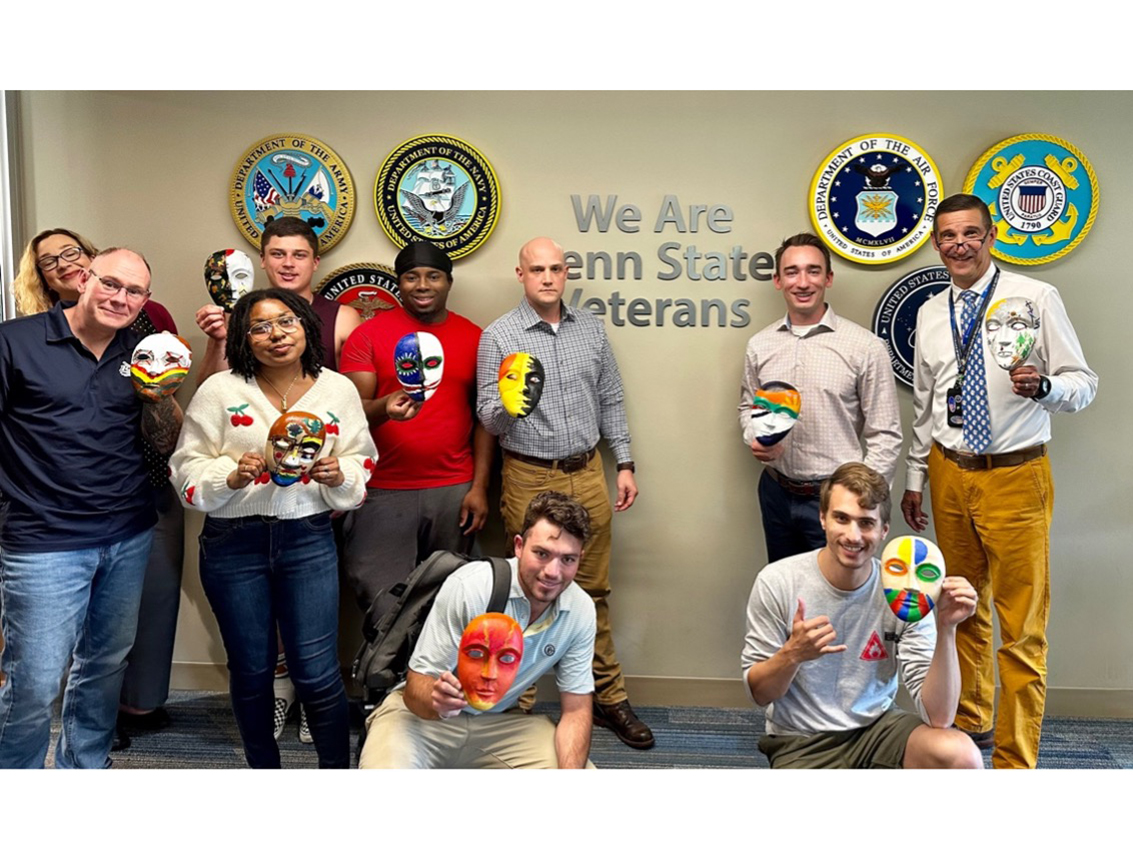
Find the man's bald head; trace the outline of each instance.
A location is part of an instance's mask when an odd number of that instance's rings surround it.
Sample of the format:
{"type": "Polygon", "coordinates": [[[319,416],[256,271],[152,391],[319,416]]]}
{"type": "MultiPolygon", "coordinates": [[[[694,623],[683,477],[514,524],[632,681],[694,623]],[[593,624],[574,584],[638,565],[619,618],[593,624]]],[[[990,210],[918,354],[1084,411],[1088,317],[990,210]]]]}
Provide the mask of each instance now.
{"type": "Polygon", "coordinates": [[[541,318],[548,322],[558,322],[561,316],[560,305],[565,286],[567,272],[562,245],[547,237],[538,237],[524,244],[519,253],[519,264],[516,269],[517,276],[524,288],[526,300],[541,318]]]}
{"type": "Polygon", "coordinates": [[[564,256],[564,251],[561,245],[548,237],[537,237],[530,240],[521,247],[519,253],[519,267],[522,268],[525,263],[525,257],[529,256],[533,251],[544,250],[549,250],[555,252],[561,260],[564,256]]]}

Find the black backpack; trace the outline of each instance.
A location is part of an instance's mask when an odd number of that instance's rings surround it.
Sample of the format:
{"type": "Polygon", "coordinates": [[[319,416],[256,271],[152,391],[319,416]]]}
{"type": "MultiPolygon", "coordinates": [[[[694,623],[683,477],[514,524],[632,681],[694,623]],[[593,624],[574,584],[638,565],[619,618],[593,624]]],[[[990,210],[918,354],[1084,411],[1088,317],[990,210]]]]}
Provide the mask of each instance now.
{"type": "Polygon", "coordinates": [[[493,567],[493,587],[487,612],[503,612],[509,595],[511,580],[511,567],[503,558],[476,558],[448,551],[437,551],[417,566],[403,581],[378,593],[366,614],[363,625],[364,642],[356,655],[352,669],[353,679],[365,689],[364,707],[367,711],[380,704],[392,689],[406,678],[409,660],[437,594],[445,580],[459,568],[473,561],[489,560],[493,567]]]}

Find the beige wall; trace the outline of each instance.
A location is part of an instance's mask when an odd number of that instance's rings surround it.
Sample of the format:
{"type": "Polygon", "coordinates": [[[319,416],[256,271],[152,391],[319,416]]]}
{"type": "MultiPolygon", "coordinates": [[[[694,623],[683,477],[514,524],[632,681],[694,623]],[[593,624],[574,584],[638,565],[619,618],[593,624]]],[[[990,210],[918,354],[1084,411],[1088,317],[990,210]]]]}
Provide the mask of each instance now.
{"type": "MultiPolygon", "coordinates": [[[[1133,601],[1132,537],[1128,520],[1130,392],[1111,363],[1126,356],[1120,322],[1128,287],[1124,246],[1133,230],[1133,170],[1127,162],[1133,100],[1128,94],[782,93],[493,93],[489,94],[285,93],[25,93],[20,99],[28,231],[60,225],[78,229],[100,244],[127,243],[145,250],[155,270],[154,289],[199,352],[205,345],[191,314],[207,300],[200,275],[205,255],[224,246],[249,250],[227,212],[227,182],[237,158],[254,140],[278,132],[300,132],[328,142],[349,165],[359,197],[351,231],[323,260],[322,272],[353,262],[391,263],[396,250],[379,228],[372,206],[373,180],[387,152],[410,136],[439,131],[467,139],[494,163],[504,194],[502,220],[485,246],[457,265],[450,307],[483,325],[515,305],[521,292],[512,274],[517,246],[533,235],[551,234],[573,250],[638,251],[646,261],[643,281],[579,281],[587,296],[599,296],[750,299],[752,324],[745,328],[609,327],[627,389],[627,404],[642,495],[633,510],[616,518],[613,611],[617,644],[626,672],[636,677],[736,678],[745,600],[765,555],[755,493],[758,466],[739,439],[734,413],[742,354],[747,337],[780,315],[784,304],[769,282],[657,280],[656,248],[668,239],[710,250],[772,251],[782,237],[809,227],[806,191],[820,160],[841,141],[872,131],[906,136],[931,153],[950,193],[959,190],[970,165],[992,144],[1014,134],[1042,131],[1069,139],[1088,155],[1102,183],[1101,213],[1085,242],[1068,256],[1035,272],[1059,288],[1091,364],[1101,374],[1099,399],[1082,414],[1055,416],[1052,460],[1058,489],[1052,543],[1053,611],[1050,629],[1050,682],[1063,709],[1133,712],[1133,638],[1124,612],[1133,601]],[[682,204],[726,204],[735,211],[730,234],[654,234],[651,226],[665,194],[677,194],[682,204]],[[642,233],[577,233],[569,195],[614,194],[642,209],[642,233]]],[[[841,314],[866,325],[883,290],[900,275],[937,260],[927,246],[895,266],[864,268],[837,259],[831,301],[841,314]]],[[[192,665],[222,665],[224,654],[197,578],[194,541],[190,540],[176,655],[181,682],[192,665]]],[[[685,684],[685,695],[738,693],[739,685],[685,684]]],[[[900,387],[903,423],[911,421],[910,393],[900,387]]],[[[192,515],[188,528],[194,537],[201,519],[192,515]]],[[[899,519],[892,533],[909,532],[899,519]]]]}

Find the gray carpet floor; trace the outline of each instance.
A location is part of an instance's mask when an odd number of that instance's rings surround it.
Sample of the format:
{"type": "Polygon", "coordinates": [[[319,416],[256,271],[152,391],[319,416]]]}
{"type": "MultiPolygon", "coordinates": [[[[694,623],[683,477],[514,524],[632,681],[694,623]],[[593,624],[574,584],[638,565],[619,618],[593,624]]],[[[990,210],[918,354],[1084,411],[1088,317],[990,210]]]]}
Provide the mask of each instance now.
{"type": "MultiPolygon", "coordinates": [[[[595,727],[590,757],[598,768],[672,769],[725,768],[762,769],[769,765],[756,746],[764,725],[763,712],[757,709],[722,709],[699,707],[639,707],[636,712],[653,728],[658,745],[646,752],[626,748],[610,731],[595,727]]],[[[175,691],[167,706],[173,722],[165,731],[135,734],[128,750],[112,754],[115,768],[244,768],[242,749],[226,693],[175,691]]],[[[1088,718],[1046,717],[1038,768],[1133,768],[1133,720],[1108,720],[1088,718]]],[[[279,744],[284,768],[315,768],[315,748],[297,741],[298,717],[291,718],[279,744]]],[[[556,703],[540,704],[536,710],[554,715],[556,703]]],[[[989,753],[984,762],[990,766],[989,753]]]]}

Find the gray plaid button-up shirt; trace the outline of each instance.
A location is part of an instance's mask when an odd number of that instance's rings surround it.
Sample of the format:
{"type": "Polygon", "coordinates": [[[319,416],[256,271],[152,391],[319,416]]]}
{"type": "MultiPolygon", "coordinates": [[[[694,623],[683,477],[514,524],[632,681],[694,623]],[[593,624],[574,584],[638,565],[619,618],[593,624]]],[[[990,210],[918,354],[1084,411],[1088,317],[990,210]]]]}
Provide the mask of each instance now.
{"type": "Polygon", "coordinates": [[[602,321],[585,309],[572,309],[562,303],[558,332],[540,318],[524,297],[519,306],[493,322],[482,334],[478,352],[478,416],[489,432],[499,436],[503,449],[548,460],[561,459],[589,451],[602,436],[606,439],[618,463],[631,462],[630,437],[624,406],[623,384],[602,321]],[[536,409],[524,419],[513,419],[503,407],[498,390],[499,367],[506,357],[521,351],[538,357],[545,371],[544,391],[536,409]]]}

